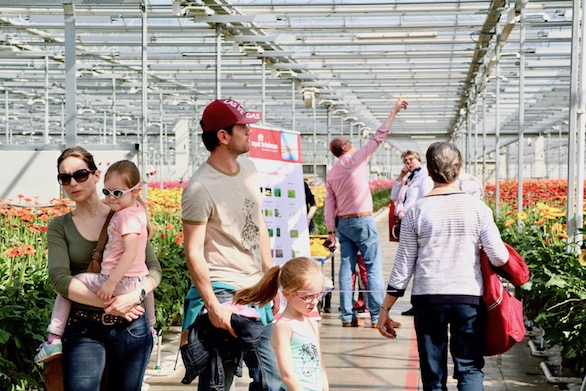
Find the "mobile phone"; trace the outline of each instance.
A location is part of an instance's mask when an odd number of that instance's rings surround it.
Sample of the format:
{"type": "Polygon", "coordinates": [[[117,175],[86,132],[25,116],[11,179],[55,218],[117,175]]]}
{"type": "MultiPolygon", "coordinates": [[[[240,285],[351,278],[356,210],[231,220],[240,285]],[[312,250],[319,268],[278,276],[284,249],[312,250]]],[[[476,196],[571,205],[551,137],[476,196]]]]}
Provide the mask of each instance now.
{"type": "Polygon", "coordinates": [[[323,246],[329,249],[331,247],[332,243],[330,240],[326,240],[323,242],[323,246]]]}

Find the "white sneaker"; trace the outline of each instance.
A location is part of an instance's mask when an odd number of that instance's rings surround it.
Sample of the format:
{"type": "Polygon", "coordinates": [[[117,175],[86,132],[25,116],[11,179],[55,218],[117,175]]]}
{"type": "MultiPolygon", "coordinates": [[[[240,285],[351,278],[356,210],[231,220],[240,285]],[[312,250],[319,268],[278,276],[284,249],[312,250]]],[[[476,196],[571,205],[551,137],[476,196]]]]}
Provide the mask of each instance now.
{"type": "Polygon", "coordinates": [[[56,339],[50,344],[47,342],[45,342],[39,347],[37,355],[34,358],[34,362],[37,363],[46,362],[51,360],[62,354],[62,344],[61,339],[56,339]]]}

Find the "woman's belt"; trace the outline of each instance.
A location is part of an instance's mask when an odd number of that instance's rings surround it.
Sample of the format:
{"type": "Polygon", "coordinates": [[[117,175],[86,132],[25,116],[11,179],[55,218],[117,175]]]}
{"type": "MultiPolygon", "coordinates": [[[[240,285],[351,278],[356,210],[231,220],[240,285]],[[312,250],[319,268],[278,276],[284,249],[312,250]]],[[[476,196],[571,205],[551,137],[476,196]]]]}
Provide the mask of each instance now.
{"type": "Polygon", "coordinates": [[[71,311],[70,316],[73,318],[83,320],[88,320],[100,323],[104,325],[126,324],[131,323],[122,317],[105,313],[106,312],[99,313],[87,310],[79,309],[75,309],[71,311]]]}

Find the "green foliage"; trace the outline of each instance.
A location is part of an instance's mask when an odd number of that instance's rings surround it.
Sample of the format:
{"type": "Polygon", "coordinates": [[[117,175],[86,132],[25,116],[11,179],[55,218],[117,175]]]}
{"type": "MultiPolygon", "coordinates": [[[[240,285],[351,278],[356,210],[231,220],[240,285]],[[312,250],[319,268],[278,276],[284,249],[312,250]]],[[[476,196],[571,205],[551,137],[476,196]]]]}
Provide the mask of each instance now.
{"type": "Polygon", "coordinates": [[[41,380],[41,367],[33,363],[33,358],[36,353],[36,348],[46,339],[46,329],[55,295],[52,289],[46,284],[46,280],[37,275],[25,281],[19,281],[4,288],[0,296],[0,390],[24,390],[38,385],[41,380]]]}
{"type": "Polygon", "coordinates": [[[537,206],[526,209],[526,215],[522,214],[519,220],[508,206],[504,205],[496,221],[504,241],[510,244],[523,256],[531,271],[531,280],[523,286],[524,298],[524,309],[526,317],[544,329],[547,342],[551,345],[558,344],[563,347],[562,354],[564,366],[583,376],[586,371],[586,334],[583,329],[586,322],[586,267],[579,263],[576,245],[566,243],[565,220],[561,212],[556,216],[546,211],[543,207],[537,206]]]}
{"type": "MultiPolygon", "coordinates": [[[[42,386],[42,366],[33,362],[37,347],[46,340],[47,334],[46,328],[50,320],[51,311],[56,294],[48,282],[46,247],[46,226],[55,211],[14,207],[8,206],[0,206],[0,390],[11,390],[16,391],[37,389],[42,386]]],[[[156,251],[163,269],[162,281],[155,291],[157,328],[164,328],[181,323],[183,300],[191,282],[185,262],[182,243],[181,224],[176,201],[165,204],[150,205],[149,210],[155,233],[151,241],[156,251]]],[[[175,192],[175,199],[180,193],[180,189],[175,192]]],[[[55,214],[68,212],[64,210],[55,214]]]]}
{"type": "Polygon", "coordinates": [[[168,246],[156,247],[159,260],[163,268],[163,274],[161,282],[154,293],[156,305],[155,309],[157,324],[157,328],[164,329],[170,326],[180,325],[183,314],[183,300],[191,285],[190,275],[186,265],[183,246],[174,243],[168,246]]]}

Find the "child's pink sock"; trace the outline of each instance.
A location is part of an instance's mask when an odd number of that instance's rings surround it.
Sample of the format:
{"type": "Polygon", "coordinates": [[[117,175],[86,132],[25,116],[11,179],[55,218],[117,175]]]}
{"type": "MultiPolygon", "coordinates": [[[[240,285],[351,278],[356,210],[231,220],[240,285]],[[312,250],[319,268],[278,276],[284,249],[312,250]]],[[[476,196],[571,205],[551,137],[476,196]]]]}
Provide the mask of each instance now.
{"type": "Polygon", "coordinates": [[[58,335],[52,333],[49,333],[48,340],[48,344],[54,343],[53,342],[54,340],[61,339],[61,337],[62,336],[58,335]]]}

